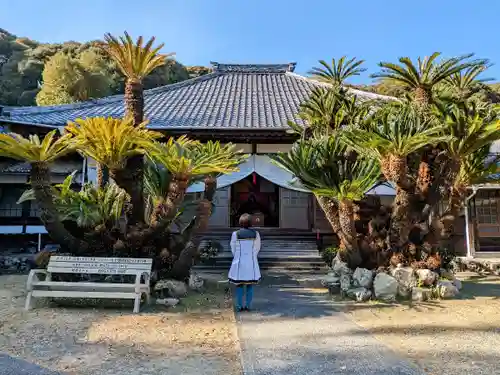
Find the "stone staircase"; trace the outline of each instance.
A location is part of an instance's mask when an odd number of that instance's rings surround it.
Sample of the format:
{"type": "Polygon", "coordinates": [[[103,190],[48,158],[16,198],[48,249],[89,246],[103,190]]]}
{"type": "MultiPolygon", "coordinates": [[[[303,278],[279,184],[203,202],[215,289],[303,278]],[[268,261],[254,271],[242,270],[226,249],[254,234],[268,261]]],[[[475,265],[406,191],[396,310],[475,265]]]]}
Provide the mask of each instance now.
{"type": "MultiPolygon", "coordinates": [[[[317,248],[316,235],[310,231],[271,229],[258,229],[261,236],[262,243],[262,247],[258,257],[261,270],[306,272],[326,270],[326,266],[317,248]]],[[[212,264],[198,264],[194,269],[205,272],[215,272],[228,271],[232,261],[232,256],[229,245],[231,234],[233,230],[229,229],[223,230],[211,230],[204,240],[202,246],[209,241],[217,241],[223,246],[223,250],[217,256],[212,264]]]]}

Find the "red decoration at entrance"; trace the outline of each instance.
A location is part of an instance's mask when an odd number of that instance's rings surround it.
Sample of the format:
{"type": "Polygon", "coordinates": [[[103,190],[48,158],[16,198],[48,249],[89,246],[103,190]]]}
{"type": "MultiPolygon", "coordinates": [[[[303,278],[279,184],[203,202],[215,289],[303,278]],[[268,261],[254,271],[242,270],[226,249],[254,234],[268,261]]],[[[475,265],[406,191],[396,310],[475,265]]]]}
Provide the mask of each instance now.
{"type": "Polygon", "coordinates": [[[318,229],[316,232],[316,239],[319,240],[320,238],[320,233],[318,229]]]}
{"type": "Polygon", "coordinates": [[[253,184],[256,185],[257,185],[257,175],[254,171],[253,173],[253,184]]]}

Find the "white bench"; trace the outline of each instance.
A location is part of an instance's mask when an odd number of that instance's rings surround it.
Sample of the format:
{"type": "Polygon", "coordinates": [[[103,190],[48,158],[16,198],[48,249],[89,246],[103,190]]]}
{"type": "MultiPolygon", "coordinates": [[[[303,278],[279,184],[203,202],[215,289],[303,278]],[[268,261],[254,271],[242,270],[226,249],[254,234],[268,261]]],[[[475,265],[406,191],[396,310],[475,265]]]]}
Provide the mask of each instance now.
{"type": "Polygon", "coordinates": [[[135,300],[133,313],[138,313],[142,294],[146,294],[146,300],[149,304],[150,294],[150,280],[152,264],[152,259],[140,258],[109,258],[87,257],[51,256],[47,270],[37,269],[31,270],[27,282],[27,295],[25,309],[29,311],[32,297],[79,298],[133,299],[135,300]],[[108,275],[135,275],[135,283],[91,282],[75,282],[53,281],[52,274],[85,274],[108,275]],[[39,278],[40,275],[45,275],[44,279],[39,278]],[[144,280],[141,284],[141,279],[144,275],[144,280]]]}

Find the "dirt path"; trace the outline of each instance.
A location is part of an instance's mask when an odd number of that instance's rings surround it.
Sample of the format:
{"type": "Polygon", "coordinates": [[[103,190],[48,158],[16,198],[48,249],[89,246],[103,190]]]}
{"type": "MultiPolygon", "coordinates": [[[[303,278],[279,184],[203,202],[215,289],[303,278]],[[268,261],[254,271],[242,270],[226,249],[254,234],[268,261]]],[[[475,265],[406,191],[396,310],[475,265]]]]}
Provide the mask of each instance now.
{"type": "Polygon", "coordinates": [[[417,363],[429,374],[441,375],[470,374],[500,374],[500,278],[469,275],[462,275],[463,285],[460,299],[415,304],[387,305],[378,303],[360,304],[335,302],[336,307],[348,314],[355,322],[367,329],[367,334],[372,334],[399,354],[409,357],[417,363]]]}
{"type": "Polygon", "coordinates": [[[41,367],[40,374],[55,371],[65,374],[134,375],[162,374],[205,375],[222,374],[241,375],[239,352],[234,316],[230,302],[225,298],[223,290],[210,289],[206,294],[194,294],[182,301],[185,305],[168,312],[162,307],[145,309],[138,315],[131,314],[131,306],[109,307],[97,306],[93,308],[55,306],[37,302],[37,308],[27,312],[23,311],[26,276],[0,276],[0,360],[13,366],[36,364],[41,367]]]}

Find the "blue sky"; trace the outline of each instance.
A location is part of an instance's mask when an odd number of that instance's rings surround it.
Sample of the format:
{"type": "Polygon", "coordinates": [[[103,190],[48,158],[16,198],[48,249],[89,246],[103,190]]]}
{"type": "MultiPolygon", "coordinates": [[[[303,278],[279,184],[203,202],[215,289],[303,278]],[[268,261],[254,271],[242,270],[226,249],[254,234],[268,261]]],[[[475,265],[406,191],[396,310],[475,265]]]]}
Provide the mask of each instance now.
{"type": "MultiPolygon", "coordinates": [[[[86,0],[82,1],[54,0],[41,1],[29,0],[22,1],[0,0],[0,26],[19,36],[26,36],[42,42],[83,41],[102,38],[105,31],[120,35],[125,29],[133,35],[156,36],[158,40],[165,43],[165,52],[175,52],[180,62],[189,65],[208,65],[209,61],[251,63],[272,63],[297,62],[297,72],[306,73],[318,60],[347,55],[365,59],[369,72],[376,71],[379,60],[394,61],[401,56],[424,56],[438,50],[447,56],[473,52],[480,57],[488,57],[496,64],[487,75],[500,80],[500,52],[497,28],[493,28],[500,13],[500,1],[492,0],[467,1],[463,0],[421,0],[417,1],[375,0],[344,1],[338,0],[307,1],[299,0],[162,0],[86,0]]],[[[356,82],[370,83],[367,73],[356,82]]]]}

